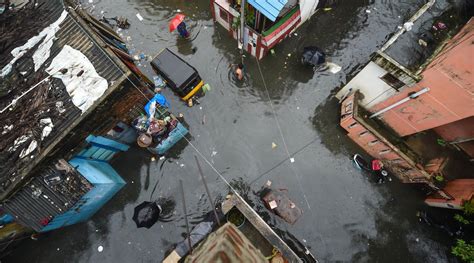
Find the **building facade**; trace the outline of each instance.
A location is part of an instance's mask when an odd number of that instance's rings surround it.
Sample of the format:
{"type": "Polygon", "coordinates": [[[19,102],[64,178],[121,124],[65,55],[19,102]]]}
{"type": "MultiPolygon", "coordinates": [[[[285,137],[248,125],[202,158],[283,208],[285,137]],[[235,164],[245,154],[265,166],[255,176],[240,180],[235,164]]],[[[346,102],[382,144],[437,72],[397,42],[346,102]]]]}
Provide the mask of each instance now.
{"type": "MultiPolygon", "coordinates": [[[[453,10],[432,11],[435,1],[429,1],[378,51],[374,54],[370,62],[349,82],[335,95],[341,100],[341,126],[348,132],[348,136],[372,157],[383,161],[390,171],[405,183],[423,183],[431,187],[444,202],[458,205],[447,208],[457,208],[466,194],[460,195],[459,184],[453,181],[444,186],[439,183],[444,180],[444,169],[451,161],[447,153],[450,145],[464,152],[467,170],[472,169],[472,161],[474,150],[474,88],[474,76],[471,71],[474,66],[473,54],[474,28],[474,19],[468,17],[463,20],[445,20],[453,10]],[[445,148],[436,149],[424,141],[413,143],[414,139],[424,135],[438,137],[434,144],[438,144],[445,148]],[[407,50],[407,46],[414,47],[407,50]],[[427,148],[423,151],[418,149],[427,148]]],[[[462,183],[463,187],[470,187],[469,191],[474,192],[472,184],[462,183]]],[[[465,172],[463,174],[472,180],[473,173],[465,172]]],[[[465,166],[457,168],[460,175],[465,166]]]]}
{"type": "Polygon", "coordinates": [[[211,10],[214,20],[226,29],[232,37],[238,41],[239,47],[258,59],[262,59],[269,51],[310,18],[315,13],[317,9],[331,4],[336,1],[302,0],[267,0],[263,1],[247,0],[211,0],[211,10]],[[245,18],[243,23],[240,18],[242,11],[245,18]],[[244,8],[240,5],[244,3],[244,8]]]}

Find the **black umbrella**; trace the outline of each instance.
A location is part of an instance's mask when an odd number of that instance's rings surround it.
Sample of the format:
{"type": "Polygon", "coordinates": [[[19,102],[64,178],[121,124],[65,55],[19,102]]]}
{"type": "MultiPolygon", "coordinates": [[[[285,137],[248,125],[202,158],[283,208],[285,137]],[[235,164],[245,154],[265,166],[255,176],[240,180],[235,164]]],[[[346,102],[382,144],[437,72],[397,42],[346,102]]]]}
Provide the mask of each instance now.
{"type": "Polygon", "coordinates": [[[161,207],[155,202],[148,202],[146,201],[135,207],[134,212],[133,219],[135,222],[138,228],[144,227],[149,228],[154,225],[157,221],[160,215],[161,211],[161,207]]]}
{"type": "Polygon", "coordinates": [[[323,51],[321,51],[318,47],[312,46],[308,46],[310,47],[304,47],[303,53],[302,56],[302,62],[304,65],[317,66],[323,64],[326,60],[326,56],[323,51]]]}

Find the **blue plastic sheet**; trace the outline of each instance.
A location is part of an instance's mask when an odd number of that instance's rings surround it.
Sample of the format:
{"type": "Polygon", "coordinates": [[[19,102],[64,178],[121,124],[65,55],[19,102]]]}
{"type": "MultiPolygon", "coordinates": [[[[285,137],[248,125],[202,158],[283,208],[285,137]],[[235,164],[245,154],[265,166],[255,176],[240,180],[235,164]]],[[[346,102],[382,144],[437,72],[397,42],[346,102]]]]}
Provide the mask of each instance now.
{"type": "Polygon", "coordinates": [[[148,115],[150,114],[149,110],[152,102],[157,102],[155,103],[159,104],[164,107],[169,108],[170,106],[169,102],[167,100],[164,96],[160,94],[156,94],[145,106],[144,109],[148,115]]]}

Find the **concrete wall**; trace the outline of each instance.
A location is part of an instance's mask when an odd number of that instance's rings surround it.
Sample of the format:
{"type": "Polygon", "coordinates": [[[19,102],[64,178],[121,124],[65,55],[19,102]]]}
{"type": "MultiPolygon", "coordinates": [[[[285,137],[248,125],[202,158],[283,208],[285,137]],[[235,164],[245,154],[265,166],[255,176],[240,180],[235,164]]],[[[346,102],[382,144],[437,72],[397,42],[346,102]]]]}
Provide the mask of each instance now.
{"type": "Polygon", "coordinates": [[[417,84],[411,87],[403,89],[401,92],[368,109],[373,113],[388,106],[408,96],[409,93],[418,91],[425,87],[430,88],[430,91],[381,115],[382,120],[401,136],[411,135],[412,134],[437,127],[469,117],[474,116],[474,77],[473,73],[474,65],[474,33],[474,21],[472,18],[468,23],[447,45],[441,52],[436,59],[431,62],[422,74],[422,80],[417,84]]]}
{"type": "Polygon", "coordinates": [[[449,124],[438,127],[434,129],[437,134],[442,137],[445,141],[449,143],[453,143],[463,150],[467,154],[472,158],[474,158],[474,117],[470,117],[449,124]]]}
{"type": "Polygon", "coordinates": [[[362,107],[367,108],[377,104],[389,98],[397,93],[397,91],[389,85],[379,78],[383,76],[387,73],[387,71],[375,63],[371,61],[344,87],[336,94],[336,97],[340,99],[351,89],[354,91],[359,90],[359,92],[363,94],[363,98],[360,103],[362,107]]]}
{"type": "Polygon", "coordinates": [[[347,136],[356,143],[375,159],[381,160],[385,167],[396,176],[404,183],[429,183],[431,180],[431,176],[419,168],[420,165],[416,163],[412,160],[397,147],[390,142],[375,129],[365,122],[363,117],[359,116],[358,111],[359,93],[353,93],[344,100],[341,105],[341,115],[340,126],[344,128],[348,133],[347,136]]]}

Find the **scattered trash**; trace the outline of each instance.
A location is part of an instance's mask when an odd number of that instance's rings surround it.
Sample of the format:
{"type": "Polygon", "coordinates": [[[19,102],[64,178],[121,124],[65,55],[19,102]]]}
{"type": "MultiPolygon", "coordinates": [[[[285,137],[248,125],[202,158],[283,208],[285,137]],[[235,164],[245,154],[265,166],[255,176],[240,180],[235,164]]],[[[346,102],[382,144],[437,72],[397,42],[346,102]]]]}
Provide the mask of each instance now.
{"type": "Polygon", "coordinates": [[[295,159],[294,161],[294,158],[290,158],[290,162],[293,163],[294,163],[295,159]]]}
{"type": "Polygon", "coordinates": [[[193,101],[194,100],[190,99],[188,101],[188,106],[191,107],[193,106],[193,101]]]}
{"type": "Polygon", "coordinates": [[[160,160],[164,160],[165,158],[166,157],[162,156],[158,159],[160,160]]]}
{"type": "Polygon", "coordinates": [[[437,22],[434,26],[433,24],[433,29],[437,31],[438,30],[442,30],[447,29],[446,23],[445,25],[443,22],[437,22]]]}
{"type": "Polygon", "coordinates": [[[418,42],[419,45],[423,47],[427,47],[428,45],[428,44],[425,40],[421,39],[419,39],[418,42]]]}
{"type": "Polygon", "coordinates": [[[270,52],[272,55],[275,55],[275,53],[274,49],[271,49],[270,52]]]}
{"type": "Polygon", "coordinates": [[[269,188],[272,184],[273,183],[269,180],[267,180],[267,183],[266,181],[265,186],[269,188]]]}
{"type": "Polygon", "coordinates": [[[99,251],[97,252],[102,252],[104,248],[102,247],[104,246],[98,246],[97,250],[99,251]]]}
{"type": "Polygon", "coordinates": [[[332,10],[332,8],[328,7],[329,8],[325,8],[322,10],[327,12],[332,10]]]}
{"type": "Polygon", "coordinates": [[[89,0],[89,3],[93,3],[93,0],[89,0]]]}
{"type": "Polygon", "coordinates": [[[203,85],[202,89],[204,93],[206,93],[211,90],[211,88],[209,84],[207,83],[204,85],[203,85]]]}
{"type": "Polygon", "coordinates": [[[166,87],[166,84],[163,79],[159,76],[153,76],[153,79],[155,88],[162,88],[166,87]]]}
{"type": "Polygon", "coordinates": [[[121,17],[117,17],[119,18],[115,18],[116,23],[117,21],[117,27],[118,25],[119,29],[128,29],[130,27],[130,23],[129,23],[127,18],[121,17]]]}
{"type": "Polygon", "coordinates": [[[303,211],[294,204],[289,198],[287,194],[287,191],[270,189],[265,189],[268,190],[262,199],[265,204],[265,206],[271,210],[287,222],[293,224],[303,215],[303,211]]]}
{"type": "Polygon", "coordinates": [[[295,31],[294,36],[298,36],[298,35],[295,31]]]}
{"type": "Polygon", "coordinates": [[[418,242],[419,242],[419,238],[416,238],[415,241],[418,242]]]}
{"type": "Polygon", "coordinates": [[[290,53],[286,56],[291,57],[291,53],[290,53]]]}
{"type": "Polygon", "coordinates": [[[152,163],[153,162],[157,160],[156,159],[153,155],[151,158],[152,163]]]}
{"type": "Polygon", "coordinates": [[[411,31],[413,27],[414,23],[412,22],[407,22],[403,24],[404,29],[407,31],[411,31]]]}
{"type": "Polygon", "coordinates": [[[272,210],[278,207],[278,206],[275,200],[273,200],[268,203],[268,204],[271,210],[272,210]]]}
{"type": "Polygon", "coordinates": [[[277,144],[273,142],[272,143],[272,149],[275,149],[277,146],[277,144]]]}
{"type": "Polygon", "coordinates": [[[141,21],[143,21],[144,20],[142,16],[138,13],[137,12],[136,17],[141,21]]]}
{"type": "Polygon", "coordinates": [[[185,165],[184,164],[180,164],[180,167],[184,167],[185,165]]]}
{"type": "Polygon", "coordinates": [[[140,60],[145,60],[146,57],[144,53],[140,53],[139,56],[140,60]]]}
{"type": "Polygon", "coordinates": [[[202,110],[202,106],[200,106],[199,109],[202,110]]]}
{"type": "Polygon", "coordinates": [[[371,10],[367,9],[366,12],[367,13],[371,13],[371,10]]]}
{"type": "Polygon", "coordinates": [[[216,151],[212,151],[211,156],[212,157],[216,156],[218,152],[216,151]]]}
{"type": "Polygon", "coordinates": [[[206,115],[203,115],[202,122],[203,126],[205,124],[206,120],[206,115]]]}
{"type": "Polygon", "coordinates": [[[333,73],[334,74],[338,73],[342,68],[342,67],[336,64],[331,62],[327,62],[326,64],[329,72],[333,73]]]}

